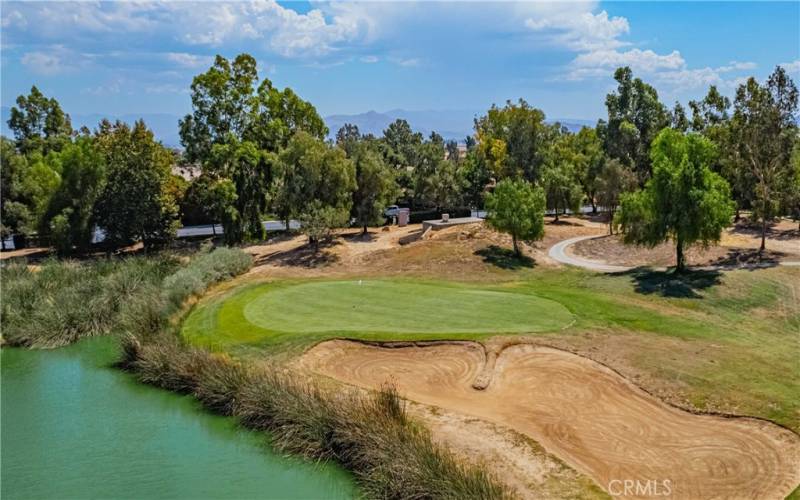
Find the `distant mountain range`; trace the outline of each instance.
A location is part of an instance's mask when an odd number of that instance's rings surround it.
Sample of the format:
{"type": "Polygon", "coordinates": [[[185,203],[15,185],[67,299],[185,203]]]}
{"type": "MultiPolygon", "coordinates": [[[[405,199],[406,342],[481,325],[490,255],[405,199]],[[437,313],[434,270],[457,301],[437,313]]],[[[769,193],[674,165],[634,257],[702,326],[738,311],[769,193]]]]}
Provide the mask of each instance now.
{"type": "MultiPolygon", "coordinates": [[[[370,133],[377,136],[381,135],[388,125],[398,119],[406,119],[413,129],[428,137],[434,130],[446,139],[463,142],[464,138],[473,133],[474,118],[481,115],[486,111],[470,110],[424,110],[418,111],[399,109],[394,109],[383,112],[370,111],[358,114],[340,114],[323,117],[329,129],[329,138],[334,138],[337,131],[346,123],[356,124],[362,134],[370,133]]],[[[73,128],[78,129],[83,126],[94,129],[101,120],[106,117],[113,121],[118,119],[130,123],[142,118],[152,130],[157,138],[169,147],[181,147],[178,129],[178,122],[181,116],[163,113],[125,114],[121,115],[83,114],[70,113],[73,128]]],[[[594,126],[595,122],[591,120],[554,118],[547,121],[551,123],[559,122],[575,133],[583,126],[594,126]]],[[[4,136],[11,136],[7,123],[10,116],[10,107],[3,106],[1,110],[2,120],[0,130],[4,136]]]]}
{"type": "MultiPolygon", "coordinates": [[[[412,111],[400,109],[394,109],[384,112],[369,111],[365,113],[346,115],[331,115],[324,118],[329,130],[330,137],[335,137],[336,132],[346,123],[357,125],[362,134],[370,133],[377,136],[381,135],[388,125],[398,119],[405,119],[415,131],[421,132],[426,137],[430,135],[431,131],[435,131],[447,139],[454,139],[462,143],[466,136],[473,134],[474,118],[483,115],[486,111],[472,110],[434,110],[412,111]]],[[[554,118],[547,121],[551,123],[558,122],[567,127],[571,132],[576,132],[584,126],[593,126],[597,123],[591,120],[554,118]]]]}

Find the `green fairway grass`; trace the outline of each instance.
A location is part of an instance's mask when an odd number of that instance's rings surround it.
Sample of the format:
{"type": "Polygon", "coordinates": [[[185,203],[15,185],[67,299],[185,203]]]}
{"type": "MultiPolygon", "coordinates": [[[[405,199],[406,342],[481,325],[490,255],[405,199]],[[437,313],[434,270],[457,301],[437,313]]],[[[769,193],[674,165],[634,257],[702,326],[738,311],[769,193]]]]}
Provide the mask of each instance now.
{"type": "Polygon", "coordinates": [[[559,303],[528,292],[522,293],[477,286],[395,280],[349,280],[345,281],[318,281],[250,286],[234,293],[223,301],[207,305],[191,314],[184,326],[184,334],[194,342],[208,346],[261,340],[292,334],[332,334],[402,338],[407,334],[409,338],[466,334],[532,333],[559,330],[573,322],[573,314],[559,303]]]}

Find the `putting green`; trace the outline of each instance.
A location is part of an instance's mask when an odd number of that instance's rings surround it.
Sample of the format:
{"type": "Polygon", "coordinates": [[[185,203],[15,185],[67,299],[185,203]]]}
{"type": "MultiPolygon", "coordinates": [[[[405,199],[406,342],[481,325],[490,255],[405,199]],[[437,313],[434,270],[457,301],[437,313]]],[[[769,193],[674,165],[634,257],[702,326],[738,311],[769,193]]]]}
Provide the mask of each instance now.
{"type": "Polygon", "coordinates": [[[186,319],[183,334],[194,343],[222,346],[231,344],[250,343],[288,334],[324,334],[386,339],[446,337],[448,335],[538,332],[558,330],[572,321],[573,315],[558,302],[527,293],[486,287],[450,284],[438,282],[417,282],[393,280],[354,280],[350,281],[321,281],[257,285],[244,288],[200,306],[186,319]]]}

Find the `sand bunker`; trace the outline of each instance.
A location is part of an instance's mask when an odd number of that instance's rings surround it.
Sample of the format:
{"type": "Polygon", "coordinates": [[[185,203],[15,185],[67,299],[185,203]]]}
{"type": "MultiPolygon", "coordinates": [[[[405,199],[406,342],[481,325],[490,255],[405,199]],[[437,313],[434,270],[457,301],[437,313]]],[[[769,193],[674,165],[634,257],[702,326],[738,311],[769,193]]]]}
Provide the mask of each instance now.
{"type": "Polygon", "coordinates": [[[526,434],[613,494],[622,493],[626,484],[639,486],[641,496],[669,493],[675,498],[783,498],[800,483],[800,436],[767,421],[692,414],[664,404],[603,365],[577,355],[554,349],[525,345],[510,346],[499,354],[485,390],[472,388],[477,376],[486,383],[484,347],[475,343],[387,348],[340,340],[321,343],[305,354],[303,364],[311,369],[344,382],[370,389],[392,380],[405,397],[504,425],[526,434]]]}

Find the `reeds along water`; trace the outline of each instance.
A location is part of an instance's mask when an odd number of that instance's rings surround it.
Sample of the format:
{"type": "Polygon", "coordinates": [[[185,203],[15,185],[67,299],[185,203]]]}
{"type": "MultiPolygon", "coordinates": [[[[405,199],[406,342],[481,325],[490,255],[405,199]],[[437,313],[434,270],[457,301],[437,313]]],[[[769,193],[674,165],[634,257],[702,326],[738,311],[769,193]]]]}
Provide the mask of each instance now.
{"type": "Polygon", "coordinates": [[[123,339],[123,355],[120,365],[134,373],[140,381],[178,392],[191,393],[210,411],[238,418],[243,427],[267,432],[272,445],[282,452],[296,453],[316,460],[335,460],[355,474],[366,496],[380,498],[507,498],[513,496],[489,474],[477,467],[465,464],[446,449],[434,443],[426,429],[408,418],[403,401],[393,386],[388,385],[373,394],[354,390],[338,392],[324,391],[312,383],[298,380],[275,366],[248,367],[226,356],[182,345],[171,335],[166,334],[143,342],[132,336],[123,339]]]}

